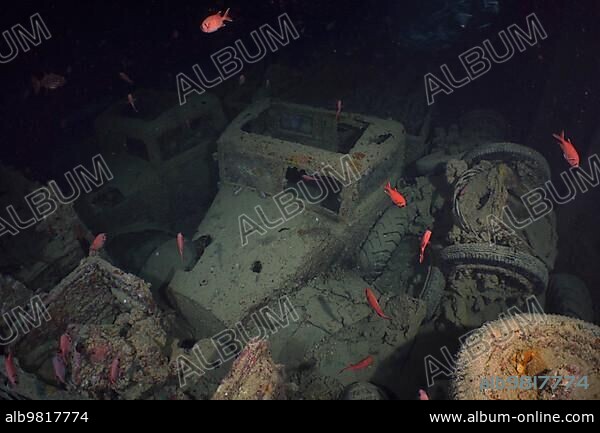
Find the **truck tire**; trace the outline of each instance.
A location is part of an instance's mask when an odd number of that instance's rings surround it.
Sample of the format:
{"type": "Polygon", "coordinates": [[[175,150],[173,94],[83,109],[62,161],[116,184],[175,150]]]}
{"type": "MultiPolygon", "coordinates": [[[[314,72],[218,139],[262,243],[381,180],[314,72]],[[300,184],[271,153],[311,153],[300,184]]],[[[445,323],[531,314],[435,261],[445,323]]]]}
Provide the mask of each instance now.
{"type": "Polygon", "coordinates": [[[535,257],[512,249],[512,248],[484,243],[472,243],[455,245],[445,248],[441,253],[441,259],[449,265],[462,264],[482,265],[496,267],[513,271],[527,278],[536,286],[540,293],[544,291],[548,284],[548,270],[544,263],[535,257]]]}
{"type": "Polygon", "coordinates": [[[394,206],[388,208],[370,231],[368,236],[360,249],[358,259],[358,266],[362,276],[367,282],[371,283],[382,274],[393,254],[396,249],[405,235],[409,226],[408,221],[408,213],[394,206]]]}
{"type": "Polygon", "coordinates": [[[551,172],[549,164],[543,155],[529,147],[509,142],[500,142],[498,143],[492,143],[480,146],[468,152],[465,156],[465,160],[471,164],[484,160],[492,160],[496,159],[503,160],[521,160],[525,159],[535,162],[547,180],[551,178],[551,172]]]}
{"type": "Polygon", "coordinates": [[[418,298],[422,300],[426,303],[426,321],[430,321],[434,316],[438,309],[445,289],[446,283],[445,276],[439,268],[435,267],[431,267],[423,288],[418,298]]]}

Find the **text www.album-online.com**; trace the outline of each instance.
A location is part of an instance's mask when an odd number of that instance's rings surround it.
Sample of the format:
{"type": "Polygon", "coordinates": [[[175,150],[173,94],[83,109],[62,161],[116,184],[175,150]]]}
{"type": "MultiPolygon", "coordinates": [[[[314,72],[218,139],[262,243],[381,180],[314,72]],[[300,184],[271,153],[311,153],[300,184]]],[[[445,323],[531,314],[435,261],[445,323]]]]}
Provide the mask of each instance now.
{"type": "Polygon", "coordinates": [[[507,422],[530,423],[537,423],[541,422],[548,423],[594,423],[595,419],[594,414],[569,414],[563,415],[559,414],[545,413],[538,411],[532,413],[513,415],[504,413],[496,414],[488,414],[478,410],[477,412],[468,414],[468,416],[463,416],[463,414],[447,414],[433,413],[429,414],[430,422],[447,423],[477,423],[498,423],[507,422]]]}

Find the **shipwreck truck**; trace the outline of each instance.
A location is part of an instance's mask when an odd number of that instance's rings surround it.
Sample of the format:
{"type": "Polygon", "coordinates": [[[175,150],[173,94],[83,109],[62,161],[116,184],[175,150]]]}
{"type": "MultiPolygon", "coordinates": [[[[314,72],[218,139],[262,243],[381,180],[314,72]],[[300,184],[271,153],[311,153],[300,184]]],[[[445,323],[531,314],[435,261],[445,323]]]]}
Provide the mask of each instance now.
{"type": "Polygon", "coordinates": [[[254,103],[234,119],[218,139],[217,149],[220,177],[219,191],[191,241],[202,239],[205,247],[198,260],[185,270],[177,270],[168,287],[167,294],[171,302],[190,324],[196,338],[208,338],[245,320],[256,310],[282,296],[301,290],[304,283],[344,258],[353,259],[365,237],[389,203],[389,199],[383,192],[383,184],[401,177],[407,158],[407,140],[411,139],[400,122],[344,112],[339,118],[331,111],[267,99],[254,103]]]}

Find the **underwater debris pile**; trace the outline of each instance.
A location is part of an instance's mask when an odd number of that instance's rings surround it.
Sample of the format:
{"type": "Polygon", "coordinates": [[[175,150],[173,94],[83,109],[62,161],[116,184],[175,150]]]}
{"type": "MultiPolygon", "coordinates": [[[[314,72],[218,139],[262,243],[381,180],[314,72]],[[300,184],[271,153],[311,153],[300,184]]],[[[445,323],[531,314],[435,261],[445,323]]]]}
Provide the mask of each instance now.
{"type": "Polygon", "coordinates": [[[520,227],[515,221],[522,221],[528,210],[525,203],[517,200],[550,178],[550,169],[544,157],[530,148],[512,143],[491,143],[477,148],[467,153],[463,158],[470,167],[463,172],[448,176],[448,181],[454,185],[453,210],[455,221],[464,233],[451,233],[453,243],[469,243],[485,241],[516,248],[540,257],[551,267],[556,256],[555,246],[556,242],[555,223],[553,216],[544,224],[539,223],[530,227],[522,227],[524,231],[544,231],[545,236],[539,236],[550,240],[547,244],[536,243],[535,237],[522,234],[518,236],[508,230],[499,230],[503,227],[491,226],[490,220],[492,216],[508,225],[520,227]]]}
{"type": "Polygon", "coordinates": [[[544,157],[527,147],[511,143],[489,143],[469,151],[462,160],[449,160],[446,169],[446,180],[454,189],[452,200],[452,209],[454,224],[448,235],[450,245],[439,254],[448,272],[448,295],[445,301],[444,314],[446,319],[460,326],[472,327],[493,319],[507,307],[507,299],[523,303],[526,297],[533,294],[538,295],[544,293],[558,252],[555,214],[551,214],[515,231],[509,226],[511,219],[507,216],[517,215],[520,219],[527,210],[526,205],[518,199],[546,181],[550,175],[550,169],[544,157]]]}
{"type": "Polygon", "coordinates": [[[97,257],[91,257],[82,261],[74,271],[49,293],[46,299],[47,308],[52,320],[42,327],[33,330],[16,348],[16,355],[25,371],[35,372],[45,382],[59,387],[63,381],[67,389],[84,398],[108,398],[114,391],[120,398],[129,399],[148,397],[156,387],[165,383],[171,375],[166,354],[167,337],[162,318],[158,313],[147,283],[131,274],[127,274],[97,257]],[[56,354],[58,338],[67,333],[72,342],[64,363],[64,371],[59,374],[52,367],[52,359],[56,354]]]}
{"type": "Polygon", "coordinates": [[[482,347],[464,345],[457,357],[457,373],[452,385],[454,398],[460,400],[563,400],[598,399],[600,395],[600,356],[598,345],[600,338],[600,328],[592,324],[575,319],[556,315],[523,314],[514,317],[520,322],[529,324],[518,328],[508,327],[502,319],[490,323],[478,330],[477,340],[485,343],[486,353],[482,356],[473,356],[473,352],[480,351],[482,347]],[[550,381],[546,386],[542,386],[544,379],[549,376],[559,377],[558,382],[550,381]],[[509,386],[508,378],[518,378],[519,385],[509,386]],[[503,385],[499,384],[499,379],[503,379],[503,385]]]}
{"type": "Polygon", "coordinates": [[[170,375],[167,358],[162,353],[167,337],[158,317],[146,317],[139,309],[120,315],[114,325],[75,325],[70,329],[77,341],[77,347],[72,351],[70,373],[71,381],[68,385],[68,389],[91,397],[108,397],[113,390],[120,398],[129,400],[147,397],[158,387],[163,385],[168,379],[170,375]]]}

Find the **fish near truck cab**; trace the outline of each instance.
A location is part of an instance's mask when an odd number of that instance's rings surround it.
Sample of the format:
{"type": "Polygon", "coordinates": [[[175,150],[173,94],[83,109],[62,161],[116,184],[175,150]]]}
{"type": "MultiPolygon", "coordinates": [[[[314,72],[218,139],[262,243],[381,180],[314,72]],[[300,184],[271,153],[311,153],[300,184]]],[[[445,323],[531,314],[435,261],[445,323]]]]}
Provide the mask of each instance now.
{"type": "Polygon", "coordinates": [[[219,98],[207,92],[180,106],[176,93],[141,88],[135,93],[137,112],[124,99],[110,106],[98,116],[94,123],[96,148],[104,157],[113,175],[113,180],[100,188],[82,197],[76,204],[79,215],[94,232],[107,232],[110,241],[107,246],[112,257],[122,266],[137,274],[152,251],[165,240],[174,238],[182,215],[194,215],[203,204],[210,204],[216,189],[216,180],[212,179],[212,155],[216,149],[216,141],[227,123],[219,98]]]}
{"type": "Polygon", "coordinates": [[[219,138],[217,155],[220,175],[220,188],[206,216],[197,229],[194,239],[211,239],[197,263],[190,270],[176,272],[168,288],[169,299],[189,322],[197,338],[209,337],[247,319],[258,307],[301,288],[302,283],[323,271],[340,258],[353,256],[378,216],[390,202],[383,192],[383,184],[401,175],[406,156],[406,131],[399,122],[344,112],[338,123],[334,111],[266,99],[258,101],[237,116],[219,138]]]}

